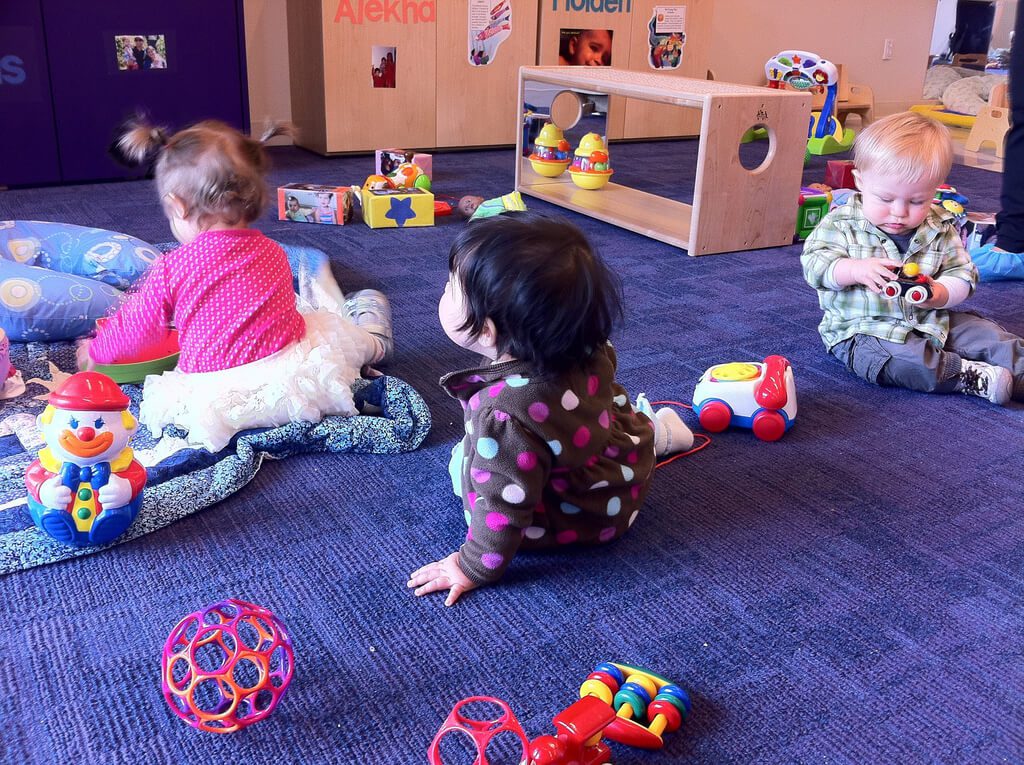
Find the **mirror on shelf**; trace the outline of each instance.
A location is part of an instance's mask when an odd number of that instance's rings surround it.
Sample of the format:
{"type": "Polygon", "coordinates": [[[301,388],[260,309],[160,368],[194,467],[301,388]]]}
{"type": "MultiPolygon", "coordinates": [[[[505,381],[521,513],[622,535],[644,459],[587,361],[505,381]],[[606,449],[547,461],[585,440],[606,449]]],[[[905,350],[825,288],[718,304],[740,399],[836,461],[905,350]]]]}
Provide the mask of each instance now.
{"type": "Polygon", "coordinates": [[[525,85],[523,109],[523,152],[526,157],[533,151],[536,139],[547,122],[560,129],[569,147],[570,158],[573,151],[586,133],[595,133],[605,138],[607,134],[608,95],[599,93],[593,93],[581,90],[568,90],[560,86],[528,81],[525,85]]]}

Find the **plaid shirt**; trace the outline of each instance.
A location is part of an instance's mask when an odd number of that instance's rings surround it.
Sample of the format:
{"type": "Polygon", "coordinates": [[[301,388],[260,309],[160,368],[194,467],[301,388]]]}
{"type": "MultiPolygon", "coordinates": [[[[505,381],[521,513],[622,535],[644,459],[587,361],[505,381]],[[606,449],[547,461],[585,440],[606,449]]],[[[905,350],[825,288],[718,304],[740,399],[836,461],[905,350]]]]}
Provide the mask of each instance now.
{"type": "Polygon", "coordinates": [[[915,330],[929,336],[940,347],[945,344],[949,328],[948,311],[941,309],[925,309],[912,305],[902,298],[889,300],[858,283],[838,290],[829,288],[833,265],[841,258],[859,258],[886,257],[919,265],[921,274],[937,279],[941,276],[957,277],[968,282],[972,293],[978,281],[978,272],[961,242],[949,212],[934,205],[911,241],[906,254],[900,254],[892,240],[863,216],[860,194],[854,194],[849,203],[830,212],[814,230],[806,241],[801,259],[805,280],[818,291],[819,303],[825,314],[818,328],[826,347],[830,348],[853,335],[864,334],[899,343],[905,342],[910,332],[915,330]]]}

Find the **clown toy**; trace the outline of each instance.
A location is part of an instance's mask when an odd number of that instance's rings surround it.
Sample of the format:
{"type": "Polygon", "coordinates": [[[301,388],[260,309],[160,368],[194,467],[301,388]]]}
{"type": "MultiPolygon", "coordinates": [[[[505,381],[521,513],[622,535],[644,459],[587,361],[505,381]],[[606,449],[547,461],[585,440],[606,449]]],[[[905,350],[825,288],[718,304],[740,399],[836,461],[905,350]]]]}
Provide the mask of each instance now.
{"type": "Polygon", "coordinates": [[[47,445],[27,471],[28,507],[37,527],[58,541],[77,547],[107,543],[121,535],[130,525],[140,509],[147,476],[145,469],[134,457],[127,443],[138,427],[138,423],[128,410],[130,400],[108,376],[94,372],[82,372],[70,376],[49,395],[49,405],[36,420],[47,445]]]}

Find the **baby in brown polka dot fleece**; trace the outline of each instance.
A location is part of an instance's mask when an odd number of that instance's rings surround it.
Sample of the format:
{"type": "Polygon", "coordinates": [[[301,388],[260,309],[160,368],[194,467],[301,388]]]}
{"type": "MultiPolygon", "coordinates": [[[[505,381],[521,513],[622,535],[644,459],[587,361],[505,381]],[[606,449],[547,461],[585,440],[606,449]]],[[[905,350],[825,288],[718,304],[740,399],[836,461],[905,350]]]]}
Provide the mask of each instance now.
{"type": "Polygon", "coordinates": [[[652,418],[632,407],[625,389],[615,381],[616,355],[607,338],[622,313],[620,285],[578,229],[564,221],[516,213],[471,222],[458,237],[450,250],[449,279],[439,305],[439,319],[448,337],[459,346],[483,354],[488,365],[445,375],[440,384],[463,405],[466,435],[454,449],[449,467],[455,491],[462,499],[469,530],[461,549],[412,573],[408,584],[419,595],[447,589],[446,606],[454,603],[464,592],[499,579],[518,550],[608,542],[622,536],[636,519],[648,489],[658,455],[690,447],[692,435],[673,410],[663,408],[652,418]]]}

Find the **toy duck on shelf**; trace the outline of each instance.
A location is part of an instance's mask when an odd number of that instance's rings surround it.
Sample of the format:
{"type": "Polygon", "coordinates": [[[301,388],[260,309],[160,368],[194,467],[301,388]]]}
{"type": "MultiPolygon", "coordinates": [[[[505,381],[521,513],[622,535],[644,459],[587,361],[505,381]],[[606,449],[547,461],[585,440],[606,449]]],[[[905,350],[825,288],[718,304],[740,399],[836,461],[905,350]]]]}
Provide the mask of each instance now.
{"type": "Polygon", "coordinates": [[[80,372],[69,377],[49,395],[49,404],[36,420],[47,444],[26,472],[27,502],[30,513],[37,527],[58,541],[75,547],[103,544],[112,541],[126,531],[140,509],[147,477],[145,468],[136,460],[127,444],[139,425],[128,409],[130,400],[113,380],[98,372],[80,372]]]}
{"type": "Polygon", "coordinates": [[[545,123],[534,142],[534,150],[528,157],[535,172],[546,177],[556,177],[565,171],[570,164],[569,151],[570,147],[561,129],[552,123],[545,123]]]}
{"type": "Polygon", "coordinates": [[[613,172],[609,165],[609,158],[606,145],[602,137],[596,133],[588,133],[582,137],[579,145],[574,154],[572,166],[569,171],[574,183],[581,188],[595,190],[603,188],[608,182],[613,172]]]}

